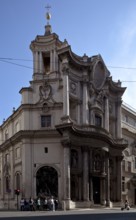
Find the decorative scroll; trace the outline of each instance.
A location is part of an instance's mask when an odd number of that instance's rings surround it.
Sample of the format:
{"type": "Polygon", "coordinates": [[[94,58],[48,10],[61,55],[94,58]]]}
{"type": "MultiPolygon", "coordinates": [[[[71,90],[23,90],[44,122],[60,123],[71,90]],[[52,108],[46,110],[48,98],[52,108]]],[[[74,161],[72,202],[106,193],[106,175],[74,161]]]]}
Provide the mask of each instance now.
{"type": "Polygon", "coordinates": [[[40,99],[39,101],[42,105],[42,110],[43,112],[47,112],[49,111],[49,107],[51,107],[55,102],[52,96],[52,88],[47,81],[44,81],[43,86],[42,84],[39,88],[39,93],[40,99]]]}
{"type": "Polygon", "coordinates": [[[52,96],[52,89],[50,85],[46,82],[41,86],[40,85],[39,90],[40,100],[44,100],[42,101],[49,100],[52,96]]]}

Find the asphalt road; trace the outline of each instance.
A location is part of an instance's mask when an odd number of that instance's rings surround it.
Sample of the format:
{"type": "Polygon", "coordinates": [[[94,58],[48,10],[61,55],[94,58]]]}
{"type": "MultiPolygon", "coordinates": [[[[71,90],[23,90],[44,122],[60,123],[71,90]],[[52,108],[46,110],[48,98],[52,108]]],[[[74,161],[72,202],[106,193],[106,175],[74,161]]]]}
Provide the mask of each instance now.
{"type": "Polygon", "coordinates": [[[130,211],[126,212],[122,211],[112,211],[108,210],[108,212],[106,211],[96,210],[92,212],[88,211],[88,213],[87,213],[84,211],[79,211],[73,212],[69,211],[63,212],[58,212],[52,213],[54,212],[49,213],[39,212],[25,212],[27,213],[22,212],[12,213],[13,212],[6,213],[0,212],[0,220],[41,220],[136,220],[136,210],[134,211],[130,211]]]}
{"type": "Polygon", "coordinates": [[[78,214],[60,215],[56,215],[36,216],[32,216],[14,217],[0,217],[0,220],[17,220],[17,219],[20,220],[136,220],[136,213],[101,213],[97,214],[78,214]]]}

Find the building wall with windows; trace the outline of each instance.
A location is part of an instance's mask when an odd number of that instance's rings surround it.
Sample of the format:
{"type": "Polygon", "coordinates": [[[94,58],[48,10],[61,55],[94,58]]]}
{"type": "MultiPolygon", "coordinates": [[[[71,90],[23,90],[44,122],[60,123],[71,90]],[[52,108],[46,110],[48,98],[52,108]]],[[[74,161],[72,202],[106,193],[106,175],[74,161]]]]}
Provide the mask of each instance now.
{"type": "Polygon", "coordinates": [[[126,104],[122,104],[122,135],[128,145],[128,146],[123,152],[124,157],[122,163],[122,185],[123,183],[122,191],[122,195],[123,199],[128,199],[131,205],[136,205],[136,183],[135,179],[136,171],[136,130],[136,111],[131,107],[126,104]]]}
{"type": "Polygon", "coordinates": [[[27,199],[31,197],[36,198],[40,197],[41,199],[53,196],[58,198],[61,207],[68,209],[79,207],[91,207],[98,204],[110,207],[115,204],[120,204],[121,200],[127,197],[132,199],[135,205],[134,189],[135,157],[134,148],[135,138],[135,129],[134,125],[135,113],[125,107],[122,103],[122,96],[126,88],[123,88],[120,81],[114,82],[101,56],[99,55],[89,57],[85,54],[81,57],[73,53],[70,46],[66,40],[60,41],[58,35],[51,33],[51,26],[48,24],[45,28],[45,34],[41,36],[38,35],[30,45],[33,56],[33,77],[29,87],[22,88],[20,91],[22,97],[21,104],[13,113],[0,127],[0,208],[17,208],[17,202],[15,193],[15,189],[19,188],[20,192],[19,198],[24,197],[27,199]]]}

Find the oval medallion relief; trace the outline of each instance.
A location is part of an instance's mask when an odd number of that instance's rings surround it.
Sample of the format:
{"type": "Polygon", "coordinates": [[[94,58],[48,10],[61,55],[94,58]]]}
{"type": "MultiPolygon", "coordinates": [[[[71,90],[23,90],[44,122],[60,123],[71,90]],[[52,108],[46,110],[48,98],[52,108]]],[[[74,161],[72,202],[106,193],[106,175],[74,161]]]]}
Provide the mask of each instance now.
{"type": "Polygon", "coordinates": [[[105,82],[106,76],[106,74],[104,66],[102,63],[102,62],[99,61],[99,63],[98,61],[94,67],[93,74],[93,82],[96,89],[101,89],[103,86],[105,82]]]}

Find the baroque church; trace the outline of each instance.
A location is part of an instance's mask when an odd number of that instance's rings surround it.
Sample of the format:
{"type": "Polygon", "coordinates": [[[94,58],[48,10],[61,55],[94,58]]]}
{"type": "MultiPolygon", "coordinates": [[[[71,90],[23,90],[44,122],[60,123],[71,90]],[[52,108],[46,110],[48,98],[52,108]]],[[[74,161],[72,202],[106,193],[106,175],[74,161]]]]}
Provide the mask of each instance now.
{"type": "MultiPolygon", "coordinates": [[[[45,34],[36,36],[35,40],[31,42],[30,46],[33,56],[33,77],[29,87],[25,87],[20,90],[21,98],[21,104],[3,123],[0,127],[0,208],[16,208],[18,204],[16,198],[15,189],[20,189],[19,200],[22,196],[27,199],[32,198],[53,196],[59,200],[60,207],[63,209],[70,209],[78,207],[87,208],[95,206],[97,204],[110,207],[116,203],[120,203],[122,199],[122,161],[124,157],[123,151],[128,147],[128,143],[123,139],[122,130],[122,96],[126,88],[122,87],[120,81],[114,82],[110,73],[100,55],[89,57],[85,54],[81,57],[72,52],[71,48],[67,41],[60,41],[58,35],[52,32],[49,21],[45,27],[45,34]]],[[[47,14],[47,20],[51,16],[47,14]]]]}

